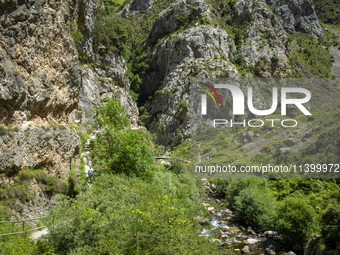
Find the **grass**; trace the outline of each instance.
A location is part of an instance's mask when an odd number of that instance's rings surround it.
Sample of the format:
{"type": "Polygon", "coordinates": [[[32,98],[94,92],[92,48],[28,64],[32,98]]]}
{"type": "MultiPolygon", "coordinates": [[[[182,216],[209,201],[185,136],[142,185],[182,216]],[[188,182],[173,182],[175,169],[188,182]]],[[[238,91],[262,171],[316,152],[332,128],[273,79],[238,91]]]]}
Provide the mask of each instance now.
{"type": "Polygon", "coordinates": [[[124,0],[103,0],[102,2],[104,3],[105,9],[108,15],[109,14],[116,12],[119,7],[126,1],[124,0]]]}
{"type": "MultiPolygon", "coordinates": [[[[292,66],[299,65],[299,63],[303,64],[311,69],[310,71],[306,70],[303,71],[302,76],[310,76],[314,77],[327,78],[331,77],[332,68],[332,64],[334,59],[329,53],[329,47],[330,47],[338,43],[338,39],[331,31],[327,31],[326,35],[324,39],[318,39],[314,37],[307,34],[297,33],[294,39],[291,44],[293,52],[289,58],[289,62],[292,66]]],[[[299,75],[297,71],[291,77],[295,77],[299,75]]]]}
{"type": "MultiPolygon", "coordinates": [[[[266,124],[260,128],[241,127],[236,130],[231,128],[215,128],[215,131],[211,128],[203,132],[203,136],[199,136],[191,148],[194,155],[201,154],[201,165],[210,165],[211,161],[206,159],[206,155],[214,159],[212,163],[222,165],[255,165],[263,163],[275,163],[277,155],[276,154],[278,149],[287,146],[283,144],[283,140],[287,137],[295,138],[298,141],[303,133],[293,132],[294,129],[287,129],[282,127],[271,129],[271,123],[265,122],[266,124]],[[254,131],[254,139],[250,142],[255,142],[261,139],[267,139],[268,141],[262,145],[258,146],[249,146],[242,148],[245,135],[249,131],[254,131]],[[282,138],[271,140],[273,141],[268,140],[282,135],[282,138]],[[206,133],[213,134],[210,136],[205,136],[206,133]],[[212,147],[217,151],[211,152],[212,147]],[[257,149],[255,154],[252,152],[257,149]]],[[[303,125],[305,128],[303,132],[309,131],[308,124],[312,122],[314,127],[323,125],[321,119],[317,117],[325,116],[321,113],[313,113],[313,117],[301,115],[294,118],[298,121],[298,129],[300,129],[303,125]]],[[[320,133],[325,132],[324,129],[313,129],[312,134],[313,139],[317,140],[320,133]]],[[[282,116],[274,115],[267,116],[263,119],[282,119],[282,116]]],[[[286,163],[292,161],[292,158],[279,159],[282,160],[286,160],[286,163]]],[[[194,163],[197,163],[197,158],[193,159],[194,163]]],[[[278,121],[274,126],[280,126],[278,121]]],[[[295,155],[300,155],[302,158],[301,152],[299,152],[295,155]]]]}

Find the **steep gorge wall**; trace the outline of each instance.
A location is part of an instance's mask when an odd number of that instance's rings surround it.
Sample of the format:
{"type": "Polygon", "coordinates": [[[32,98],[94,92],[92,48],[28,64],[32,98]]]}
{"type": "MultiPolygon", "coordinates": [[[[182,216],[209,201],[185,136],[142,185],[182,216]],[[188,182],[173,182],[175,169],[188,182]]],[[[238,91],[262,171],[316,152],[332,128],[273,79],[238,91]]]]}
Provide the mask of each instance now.
{"type": "MultiPolygon", "coordinates": [[[[150,116],[147,122],[148,128],[157,135],[157,142],[166,145],[176,145],[189,138],[189,122],[187,106],[189,102],[188,87],[193,78],[234,78],[241,77],[235,63],[235,58],[243,58],[247,67],[252,70],[245,75],[250,77],[254,75],[266,78],[277,76],[288,76],[294,72],[295,67],[291,66],[288,61],[291,55],[291,48],[287,35],[299,32],[307,33],[321,38],[324,32],[318,21],[312,1],[301,2],[294,0],[277,1],[273,0],[238,0],[231,6],[228,0],[224,2],[229,8],[221,4],[217,8],[211,1],[197,0],[177,0],[159,13],[147,40],[157,44],[154,48],[150,63],[152,72],[144,77],[145,93],[153,98],[146,105],[147,112],[150,116]],[[235,35],[225,32],[231,26],[236,28],[244,24],[241,37],[236,39],[235,35]],[[178,28],[182,31],[183,19],[188,19],[187,28],[182,32],[177,32],[178,28]],[[195,25],[191,25],[193,21],[198,21],[195,25]],[[261,61],[266,64],[260,65],[261,61]]],[[[124,17],[135,15],[131,6],[142,1],[135,0],[121,12],[124,17]]],[[[141,13],[139,19],[146,18],[141,13]]],[[[153,7],[151,3],[150,13],[153,7]]]]}
{"type": "Polygon", "coordinates": [[[131,120],[131,124],[136,124],[138,116],[138,108],[129,93],[130,84],[125,74],[127,69],[123,57],[118,54],[96,54],[93,49],[93,36],[95,17],[95,9],[101,5],[99,0],[68,0],[64,1],[50,0],[2,0],[0,4],[0,124],[11,125],[0,134],[1,151],[0,158],[0,173],[5,174],[17,172],[23,168],[46,167],[50,174],[63,178],[68,178],[69,170],[69,157],[78,157],[80,145],[79,137],[69,128],[68,123],[88,124],[93,122],[91,107],[96,107],[105,96],[118,98],[131,120]],[[77,49],[70,32],[70,25],[73,21],[77,23],[84,38],[81,48],[77,49]],[[79,61],[78,51],[82,54],[87,56],[89,64],[82,66],[79,61]],[[57,131],[52,131],[53,127],[57,127],[57,131]]]}
{"type": "Polygon", "coordinates": [[[62,121],[67,121],[67,116],[77,105],[81,81],[81,72],[78,64],[77,53],[75,46],[69,32],[69,23],[75,10],[70,7],[75,5],[75,1],[38,1],[5,1],[0,2],[0,118],[3,123],[21,123],[36,117],[41,118],[52,118],[62,121]]]}
{"type": "MultiPolygon", "coordinates": [[[[18,176],[23,169],[44,169],[45,179],[50,177],[68,180],[72,162],[78,164],[81,144],[75,128],[69,123],[88,124],[93,122],[92,108],[97,106],[106,96],[118,98],[134,126],[138,120],[138,109],[129,92],[130,84],[125,72],[127,68],[123,58],[119,53],[105,54],[97,54],[93,48],[93,38],[96,7],[100,7],[100,0],[0,0],[0,190],[0,200],[16,199],[15,204],[9,204],[12,216],[17,219],[29,219],[43,216],[55,203],[55,190],[47,194],[33,178],[25,191],[30,198],[28,202],[17,199],[16,189],[11,188],[22,182],[18,176]],[[77,49],[70,32],[70,24],[76,22],[80,32],[85,36],[81,47],[77,49]],[[78,53],[87,57],[88,63],[81,65],[78,53]]],[[[58,180],[54,189],[60,189],[64,184],[58,180]]]]}

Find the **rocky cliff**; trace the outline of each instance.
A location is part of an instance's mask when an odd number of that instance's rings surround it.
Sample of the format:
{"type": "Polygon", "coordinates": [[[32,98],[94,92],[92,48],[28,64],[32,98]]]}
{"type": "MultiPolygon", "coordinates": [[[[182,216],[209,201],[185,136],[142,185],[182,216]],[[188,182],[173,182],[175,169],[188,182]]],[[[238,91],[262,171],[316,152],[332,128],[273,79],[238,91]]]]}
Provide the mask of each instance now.
{"type": "Polygon", "coordinates": [[[130,84],[125,74],[127,69],[124,59],[118,54],[96,54],[93,50],[93,36],[95,9],[100,5],[100,1],[90,0],[46,1],[42,0],[20,1],[6,1],[0,1],[0,119],[2,124],[9,125],[17,129],[4,132],[0,139],[2,145],[1,149],[0,172],[5,173],[18,171],[23,168],[29,167],[44,166],[50,169],[49,173],[64,178],[68,178],[69,168],[69,157],[78,155],[80,143],[79,139],[68,127],[67,123],[89,124],[92,120],[92,112],[91,108],[97,106],[106,95],[118,98],[124,107],[131,120],[132,125],[136,123],[138,115],[138,108],[129,93],[130,84]],[[76,23],[84,39],[79,49],[70,34],[70,23],[76,23]],[[86,56],[90,64],[83,66],[79,64],[79,54],[86,56]],[[63,124],[63,130],[53,132],[53,126],[63,124]]]}
{"type": "MultiPolygon", "coordinates": [[[[255,1],[223,1],[219,4],[213,1],[193,0],[178,0],[169,2],[167,7],[162,10],[155,4],[136,16],[135,20],[140,22],[153,12],[160,11],[153,24],[145,43],[155,43],[152,54],[149,58],[150,68],[150,73],[144,76],[144,94],[153,96],[146,105],[147,113],[149,117],[146,124],[152,132],[157,134],[158,142],[165,145],[176,145],[189,137],[187,112],[188,98],[188,86],[193,78],[216,78],[248,76],[271,77],[281,77],[294,76],[299,67],[289,62],[292,52],[290,37],[298,32],[306,33],[320,38],[325,34],[317,19],[312,1],[301,2],[292,0],[280,1],[268,1],[263,0],[255,1]]],[[[130,6],[140,1],[136,0],[130,6]]]]}
{"type": "Polygon", "coordinates": [[[67,121],[68,114],[76,107],[81,85],[81,72],[78,64],[77,51],[69,32],[69,24],[75,11],[71,6],[75,6],[75,1],[1,1],[0,6],[0,28],[1,32],[0,40],[0,119],[5,123],[20,123],[36,117],[54,119],[62,121],[67,121]]]}

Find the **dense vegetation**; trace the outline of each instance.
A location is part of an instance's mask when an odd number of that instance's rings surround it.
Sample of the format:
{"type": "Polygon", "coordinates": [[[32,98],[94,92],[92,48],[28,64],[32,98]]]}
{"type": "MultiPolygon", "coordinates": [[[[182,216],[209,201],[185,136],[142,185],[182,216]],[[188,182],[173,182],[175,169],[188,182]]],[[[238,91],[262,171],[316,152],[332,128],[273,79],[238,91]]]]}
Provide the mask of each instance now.
{"type": "Polygon", "coordinates": [[[100,8],[96,8],[96,15],[94,27],[94,48],[96,52],[119,52],[126,56],[129,52],[129,47],[133,38],[133,34],[134,32],[130,23],[128,20],[124,20],[121,16],[114,14],[107,15],[106,11],[100,8]]]}
{"type": "MultiPolygon", "coordinates": [[[[228,200],[229,204],[235,211],[240,223],[246,227],[250,226],[258,231],[276,230],[282,235],[287,247],[294,248],[296,252],[301,252],[304,246],[315,236],[318,249],[325,250],[340,249],[339,235],[340,219],[339,215],[340,193],[340,183],[338,178],[313,179],[307,178],[291,178],[295,176],[290,174],[289,179],[279,179],[280,175],[272,175],[270,179],[229,179],[223,178],[215,180],[220,193],[228,200]]],[[[278,128],[273,129],[266,127],[256,130],[253,142],[267,140],[268,142],[258,146],[259,152],[252,154],[254,147],[242,148],[245,134],[252,129],[246,128],[231,129],[233,128],[201,130],[201,138],[210,133],[209,139],[200,143],[201,154],[214,158],[214,164],[222,165],[249,166],[264,164],[279,165],[314,163],[340,163],[340,139],[338,133],[340,129],[339,114],[339,107],[335,106],[335,110],[331,112],[327,110],[314,114],[309,118],[295,116],[299,123],[299,134],[278,128]],[[314,138],[298,151],[290,151],[282,153],[278,150],[284,146],[282,137],[292,136],[297,141],[303,132],[303,127],[309,127],[307,135],[314,138]]],[[[211,165],[211,161],[205,160],[203,156],[200,165],[211,165]]],[[[194,146],[193,151],[198,149],[194,146]]],[[[212,177],[217,178],[218,174],[212,177]]]]}
{"type": "MultiPolygon", "coordinates": [[[[0,239],[1,246],[0,251],[6,254],[122,254],[205,254],[222,254],[221,250],[207,239],[199,236],[202,226],[194,219],[198,216],[205,216],[206,212],[202,206],[202,199],[203,192],[201,184],[191,177],[181,159],[175,157],[181,155],[188,157],[188,143],[178,147],[178,152],[174,152],[174,162],[169,169],[154,161],[152,155],[162,153],[163,148],[154,145],[152,135],[143,129],[139,130],[131,130],[126,116],[118,101],[107,98],[105,102],[96,111],[96,129],[101,131],[97,132],[96,139],[92,144],[93,164],[96,171],[96,177],[90,186],[76,187],[72,193],[67,189],[59,192],[58,207],[49,212],[50,216],[47,221],[50,231],[48,242],[40,241],[37,246],[32,245],[32,241],[22,238],[13,239],[8,237],[0,239]]],[[[26,180],[36,179],[41,180],[48,185],[51,177],[45,176],[42,170],[26,170],[19,175],[26,180]]],[[[9,232],[9,228],[0,228],[4,233],[9,232]]],[[[82,136],[82,142],[86,142],[86,137],[82,136]]],[[[65,187],[71,187],[64,182],[65,187]]],[[[2,216],[2,220],[8,219],[2,216]]]]}
{"type": "MultiPolygon", "coordinates": [[[[91,186],[84,187],[76,186],[74,170],[67,182],[48,176],[43,169],[25,169],[19,173],[14,184],[2,185],[0,192],[0,220],[7,220],[12,209],[20,212],[23,203],[32,200],[34,194],[27,189],[31,180],[35,179],[41,189],[48,194],[60,193],[58,207],[49,213],[56,216],[56,223],[50,220],[48,226],[51,231],[48,242],[40,241],[35,247],[29,239],[5,237],[0,239],[0,252],[8,254],[216,254],[223,252],[204,238],[197,236],[202,227],[193,218],[206,213],[202,207],[201,198],[203,194],[199,183],[188,175],[184,159],[189,158],[189,143],[184,143],[173,152],[170,168],[154,162],[153,156],[164,153],[165,148],[154,144],[154,137],[145,130],[129,130],[129,121],[118,101],[107,99],[95,112],[95,129],[99,131],[92,145],[91,156],[97,176],[91,186]]],[[[339,181],[335,179],[283,179],[273,178],[269,180],[261,179],[217,179],[218,190],[228,201],[242,225],[253,227],[256,231],[277,230],[283,237],[288,247],[294,247],[298,251],[315,236],[321,234],[318,240],[320,249],[340,249],[340,194],[339,181]]],[[[141,120],[147,123],[150,116],[145,107],[148,96],[143,94],[144,79],[154,71],[150,66],[151,55],[156,45],[198,23],[217,25],[226,30],[235,41],[236,50],[242,45],[244,35],[251,23],[237,24],[233,21],[233,7],[235,0],[208,1],[214,8],[215,20],[191,19],[185,16],[177,17],[178,25],[173,33],[165,35],[156,42],[151,42],[149,37],[159,13],[175,1],[155,1],[151,8],[131,19],[122,19],[116,12],[122,0],[103,0],[105,10],[96,9],[94,49],[98,54],[115,52],[122,54],[127,62],[131,86],[131,94],[140,106],[141,120]]],[[[253,157],[243,156],[236,164],[254,164],[283,162],[287,163],[321,162],[340,162],[339,121],[340,112],[336,111],[326,117],[322,124],[313,118],[300,120],[305,124],[313,123],[316,127],[311,132],[316,139],[310,146],[297,153],[280,154],[278,150],[282,144],[282,140],[274,141],[263,147],[259,153],[253,157]]],[[[338,39],[329,30],[324,38],[320,39],[300,33],[288,37],[292,50],[289,62],[293,70],[292,77],[331,77],[332,58],[329,54],[329,47],[338,45],[338,39]],[[303,70],[297,70],[301,65],[303,70]]],[[[217,136],[201,148],[205,153],[214,148],[224,148],[223,155],[229,155],[224,159],[226,164],[237,161],[239,145],[234,145],[233,140],[242,140],[244,129],[217,136]]],[[[338,3],[334,0],[317,0],[316,11],[323,22],[339,26],[338,3]]],[[[255,70],[246,66],[243,55],[238,53],[231,60],[241,75],[249,74],[255,70]]],[[[71,23],[70,31],[78,51],[84,39],[76,23],[71,23]]],[[[259,138],[272,138],[275,134],[264,132],[259,138]]],[[[177,105],[178,109],[187,110],[188,106],[182,102],[177,105]]],[[[8,226],[0,226],[0,233],[10,232],[8,226]]],[[[12,132],[1,125],[0,132],[12,132]]],[[[213,156],[222,162],[217,151],[213,156]]],[[[82,144],[86,141],[87,134],[82,137],[82,144]]],[[[79,183],[84,183],[84,172],[79,183]]],[[[280,61],[274,57],[272,63],[280,61]]],[[[261,60],[258,65],[267,64],[261,60]]],[[[84,168],[84,161],[79,167],[84,168]]]]}
{"type": "Polygon", "coordinates": [[[340,11],[339,7],[340,3],[338,0],[314,0],[315,10],[320,21],[337,26],[340,25],[340,11]]]}
{"type": "Polygon", "coordinates": [[[96,110],[96,123],[98,130],[102,130],[93,144],[94,167],[98,173],[94,182],[90,188],[82,192],[73,200],[66,197],[61,197],[59,206],[51,213],[57,216],[54,228],[51,220],[49,229],[53,229],[49,238],[49,242],[59,254],[82,254],[86,253],[105,254],[111,253],[128,254],[172,253],[181,254],[196,254],[200,253],[209,254],[215,250],[215,254],[219,253],[215,246],[210,244],[206,239],[198,237],[197,232],[199,225],[193,218],[203,213],[200,198],[202,191],[195,179],[191,178],[187,173],[174,172],[153,161],[149,137],[145,131],[129,129],[127,119],[122,108],[117,101],[107,98],[105,103],[96,110]]]}
{"type": "Polygon", "coordinates": [[[218,179],[217,181],[219,192],[227,198],[230,204],[235,210],[241,224],[247,226],[251,226],[258,231],[277,230],[283,237],[287,247],[294,248],[297,252],[302,251],[305,244],[314,236],[323,233],[322,238],[318,240],[318,245],[320,249],[340,249],[339,234],[339,214],[340,188],[338,179],[273,179],[269,180],[265,179],[218,179]]]}

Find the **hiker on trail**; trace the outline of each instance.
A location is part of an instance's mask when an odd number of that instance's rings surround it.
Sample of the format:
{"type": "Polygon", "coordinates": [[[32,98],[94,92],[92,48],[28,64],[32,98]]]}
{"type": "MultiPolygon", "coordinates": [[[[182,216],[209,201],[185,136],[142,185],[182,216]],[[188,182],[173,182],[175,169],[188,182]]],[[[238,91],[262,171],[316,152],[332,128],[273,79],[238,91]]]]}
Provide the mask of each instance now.
{"type": "Polygon", "coordinates": [[[92,183],[93,176],[93,172],[94,170],[91,166],[88,172],[88,173],[89,180],[90,178],[92,183]]]}

